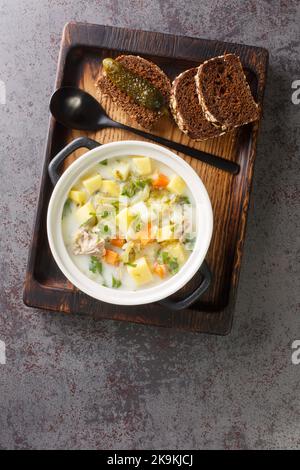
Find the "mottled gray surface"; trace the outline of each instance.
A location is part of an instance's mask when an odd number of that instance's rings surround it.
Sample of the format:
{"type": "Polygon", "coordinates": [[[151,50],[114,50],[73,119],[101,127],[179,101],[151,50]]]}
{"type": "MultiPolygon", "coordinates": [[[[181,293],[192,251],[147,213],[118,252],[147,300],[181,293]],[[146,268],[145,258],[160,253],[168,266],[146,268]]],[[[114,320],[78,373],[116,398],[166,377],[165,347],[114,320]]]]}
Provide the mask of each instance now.
{"type": "Polygon", "coordinates": [[[0,365],[0,448],[185,448],[300,448],[299,421],[300,366],[291,364],[291,341],[300,338],[299,307],[300,303],[299,260],[299,129],[300,107],[291,103],[291,82],[300,78],[299,58],[300,54],[299,39],[300,9],[298,0],[249,1],[194,0],[162,1],[0,0],[0,78],[7,86],[7,105],[0,105],[1,207],[1,286],[0,337],[7,344],[7,366],[0,365]],[[270,52],[270,67],[265,104],[265,116],[260,137],[243,266],[232,333],[226,337],[213,337],[120,323],[57,315],[26,308],[23,304],[21,293],[37,196],[48,117],[48,101],[53,87],[61,34],[64,22],[77,20],[248,43],[267,47],[270,52]]]}

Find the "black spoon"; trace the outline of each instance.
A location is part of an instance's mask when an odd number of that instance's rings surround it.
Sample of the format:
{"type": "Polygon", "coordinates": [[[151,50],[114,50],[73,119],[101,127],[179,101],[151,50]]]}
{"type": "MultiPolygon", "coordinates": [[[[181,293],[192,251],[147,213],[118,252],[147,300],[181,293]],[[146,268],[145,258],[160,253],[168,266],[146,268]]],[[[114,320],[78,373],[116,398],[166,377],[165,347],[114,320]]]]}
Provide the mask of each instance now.
{"type": "Polygon", "coordinates": [[[169,140],[119,123],[109,118],[99,103],[94,97],[80,89],[73,87],[61,87],[55,91],[50,100],[50,110],[52,114],[58,122],[69,128],[88,131],[94,131],[105,128],[116,128],[126,130],[185,154],[202,161],[215,167],[236,175],[239,171],[239,165],[233,162],[187,146],[169,140]]]}

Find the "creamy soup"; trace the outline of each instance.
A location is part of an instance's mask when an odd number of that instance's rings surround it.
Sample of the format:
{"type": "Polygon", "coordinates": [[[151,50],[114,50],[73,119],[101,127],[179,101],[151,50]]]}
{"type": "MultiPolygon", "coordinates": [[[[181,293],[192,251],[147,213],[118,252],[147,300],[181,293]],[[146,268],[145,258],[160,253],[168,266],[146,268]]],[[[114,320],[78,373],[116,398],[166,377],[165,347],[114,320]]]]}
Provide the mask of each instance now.
{"type": "Polygon", "coordinates": [[[62,226],[64,242],[71,258],[75,264],[86,276],[104,286],[119,289],[134,290],[153,286],[163,282],[176,274],[186,262],[192,250],[195,238],[194,215],[194,203],[192,195],[182,178],[165,165],[149,157],[137,156],[129,156],[101,161],[80,179],[71,190],[64,206],[62,217],[62,226]]]}

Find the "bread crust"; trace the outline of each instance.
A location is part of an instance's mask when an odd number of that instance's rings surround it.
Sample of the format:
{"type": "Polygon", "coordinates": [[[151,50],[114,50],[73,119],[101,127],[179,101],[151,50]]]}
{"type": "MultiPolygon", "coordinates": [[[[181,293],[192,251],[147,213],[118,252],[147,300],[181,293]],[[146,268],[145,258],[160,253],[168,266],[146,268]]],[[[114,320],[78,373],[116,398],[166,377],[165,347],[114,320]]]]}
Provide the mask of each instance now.
{"type": "MultiPolygon", "coordinates": [[[[249,85],[241,64],[239,57],[234,54],[225,54],[205,61],[198,68],[197,73],[195,78],[199,102],[205,115],[206,119],[222,129],[239,127],[240,126],[259,119],[259,108],[253,99],[249,85]],[[238,110],[232,108],[231,119],[229,110],[229,117],[222,119],[222,113],[216,109],[217,105],[213,106],[213,101],[212,90],[208,91],[206,84],[204,84],[206,74],[210,73],[210,76],[214,77],[214,70],[221,62],[225,70],[229,67],[231,61],[235,69],[234,72],[238,76],[240,88],[235,94],[241,97],[238,110]],[[248,113],[244,113],[247,107],[248,113]],[[239,116],[233,117],[234,113],[239,116]]],[[[218,75],[218,80],[214,81],[218,84],[217,88],[226,87],[227,83],[219,83],[223,80],[218,75]]],[[[217,97],[219,100],[219,108],[222,101],[222,95],[217,97]]],[[[213,82],[211,87],[213,90],[213,82]]],[[[233,92],[230,93],[233,97],[233,92]]]]}
{"type": "Polygon", "coordinates": [[[193,68],[185,71],[178,75],[174,80],[172,84],[170,103],[170,108],[175,121],[181,131],[196,141],[202,141],[225,134],[225,129],[218,128],[212,123],[207,120],[198,101],[195,79],[197,68],[193,68]],[[190,112],[193,108],[194,112],[190,112]]]}

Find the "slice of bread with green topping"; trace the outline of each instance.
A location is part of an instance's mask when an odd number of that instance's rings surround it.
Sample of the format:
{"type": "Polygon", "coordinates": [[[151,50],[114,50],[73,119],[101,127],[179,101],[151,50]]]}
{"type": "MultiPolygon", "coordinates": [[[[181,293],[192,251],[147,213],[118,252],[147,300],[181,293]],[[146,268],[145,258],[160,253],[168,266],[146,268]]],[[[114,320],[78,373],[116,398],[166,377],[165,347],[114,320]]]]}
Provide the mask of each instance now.
{"type": "Polygon", "coordinates": [[[260,112],[258,106],[254,100],[241,63],[239,57],[234,54],[225,54],[225,55],[209,59],[199,66],[196,76],[196,83],[199,101],[205,115],[206,119],[223,129],[237,127],[259,119],[260,112]]]}
{"type": "MultiPolygon", "coordinates": [[[[123,91],[118,88],[107,75],[103,69],[97,79],[96,86],[98,91],[102,94],[110,97],[114,103],[124,111],[128,116],[145,129],[151,129],[162,115],[164,111],[163,109],[158,111],[147,108],[136,103],[134,99],[123,91]]],[[[171,87],[170,81],[163,71],[155,64],[139,56],[127,55],[122,55],[114,59],[123,65],[127,70],[148,81],[161,93],[167,106],[169,102],[171,87]]]]}
{"type": "Polygon", "coordinates": [[[196,87],[195,76],[197,72],[197,68],[192,68],[178,75],[173,82],[172,86],[170,102],[170,107],[174,118],[180,130],[196,141],[200,141],[215,137],[224,134],[224,130],[217,127],[211,122],[207,120],[199,103],[196,87]]]}

